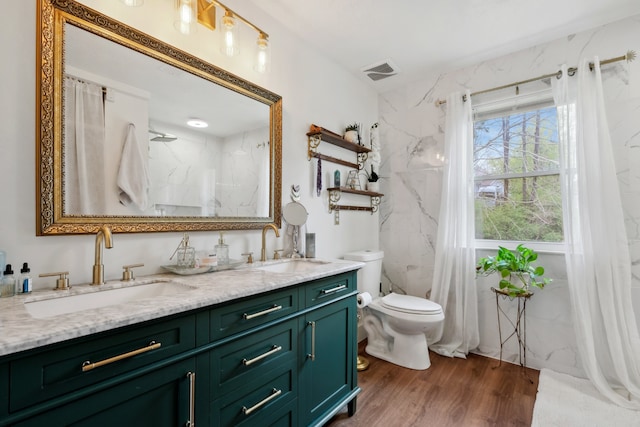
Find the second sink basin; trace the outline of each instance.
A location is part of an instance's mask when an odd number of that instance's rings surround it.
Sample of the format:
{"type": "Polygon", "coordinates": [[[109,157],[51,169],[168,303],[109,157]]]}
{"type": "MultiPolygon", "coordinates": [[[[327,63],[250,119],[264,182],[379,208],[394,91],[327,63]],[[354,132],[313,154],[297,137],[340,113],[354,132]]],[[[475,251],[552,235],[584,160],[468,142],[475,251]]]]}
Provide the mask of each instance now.
{"type": "Polygon", "coordinates": [[[127,286],[116,288],[100,290],[86,293],[81,293],[41,300],[30,301],[26,301],[24,305],[27,311],[32,317],[40,319],[92,309],[105,307],[157,296],[171,295],[191,290],[194,288],[178,283],[162,281],[127,286]]]}
{"type": "Polygon", "coordinates": [[[316,261],[305,259],[291,259],[255,268],[259,270],[280,273],[298,273],[309,272],[320,268],[329,263],[324,261],[316,261]]]}

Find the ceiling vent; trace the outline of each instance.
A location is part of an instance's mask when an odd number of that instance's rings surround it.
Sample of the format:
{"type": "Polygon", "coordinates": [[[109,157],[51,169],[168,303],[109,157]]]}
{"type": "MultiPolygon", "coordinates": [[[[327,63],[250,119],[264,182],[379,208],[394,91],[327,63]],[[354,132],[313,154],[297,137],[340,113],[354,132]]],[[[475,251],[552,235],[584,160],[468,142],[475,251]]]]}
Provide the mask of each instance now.
{"type": "Polygon", "coordinates": [[[362,68],[361,71],[365,73],[370,79],[374,81],[378,81],[398,74],[399,70],[398,68],[391,60],[387,59],[387,60],[369,65],[362,68]]]}

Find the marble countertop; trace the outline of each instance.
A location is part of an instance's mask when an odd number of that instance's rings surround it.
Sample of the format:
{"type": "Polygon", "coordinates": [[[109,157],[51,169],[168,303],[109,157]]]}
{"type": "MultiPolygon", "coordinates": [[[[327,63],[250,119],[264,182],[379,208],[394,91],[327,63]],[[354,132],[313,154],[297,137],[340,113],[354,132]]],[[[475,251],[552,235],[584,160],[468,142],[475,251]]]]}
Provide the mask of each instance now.
{"type": "Polygon", "coordinates": [[[313,267],[302,271],[284,272],[269,271],[260,269],[275,264],[294,262],[289,259],[245,264],[233,269],[195,275],[160,274],[138,278],[131,282],[110,281],[100,286],[92,286],[88,284],[72,285],[71,289],[62,291],[42,290],[9,298],[0,298],[0,356],[7,355],[58,342],[196,309],[301,283],[361,268],[364,264],[359,262],[340,260],[307,259],[295,262],[314,263],[313,267]],[[71,295],[88,294],[112,289],[142,285],[160,281],[184,285],[184,292],[150,297],[124,303],[43,318],[35,318],[26,310],[25,303],[66,297],[71,295]]]}

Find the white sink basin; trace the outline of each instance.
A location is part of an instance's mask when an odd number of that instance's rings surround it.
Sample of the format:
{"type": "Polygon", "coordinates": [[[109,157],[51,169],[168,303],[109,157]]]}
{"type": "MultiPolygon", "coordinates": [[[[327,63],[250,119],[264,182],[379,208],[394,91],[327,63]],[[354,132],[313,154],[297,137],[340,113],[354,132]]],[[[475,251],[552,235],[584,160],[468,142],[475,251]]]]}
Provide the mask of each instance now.
{"type": "Polygon", "coordinates": [[[320,268],[329,263],[328,262],[322,261],[313,261],[306,259],[292,259],[272,264],[256,267],[259,270],[280,273],[300,273],[309,272],[320,268]]]}
{"type": "Polygon", "coordinates": [[[32,317],[40,319],[87,310],[100,308],[135,301],[146,298],[182,293],[194,289],[192,287],[177,283],[171,282],[152,282],[150,283],[126,286],[120,288],[104,289],[86,293],[81,293],[60,297],[41,300],[29,301],[25,301],[25,307],[27,311],[32,317]]]}

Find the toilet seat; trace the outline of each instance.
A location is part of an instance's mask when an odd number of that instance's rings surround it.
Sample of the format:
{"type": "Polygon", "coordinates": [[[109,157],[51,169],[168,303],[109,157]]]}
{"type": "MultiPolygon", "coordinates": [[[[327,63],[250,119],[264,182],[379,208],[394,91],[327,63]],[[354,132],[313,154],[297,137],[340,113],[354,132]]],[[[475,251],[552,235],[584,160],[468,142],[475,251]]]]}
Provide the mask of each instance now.
{"type": "Polygon", "coordinates": [[[426,315],[435,315],[442,314],[442,307],[438,304],[432,301],[414,296],[391,293],[379,299],[381,304],[381,305],[386,308],[391,310],[409,314],[426,315]]]}

